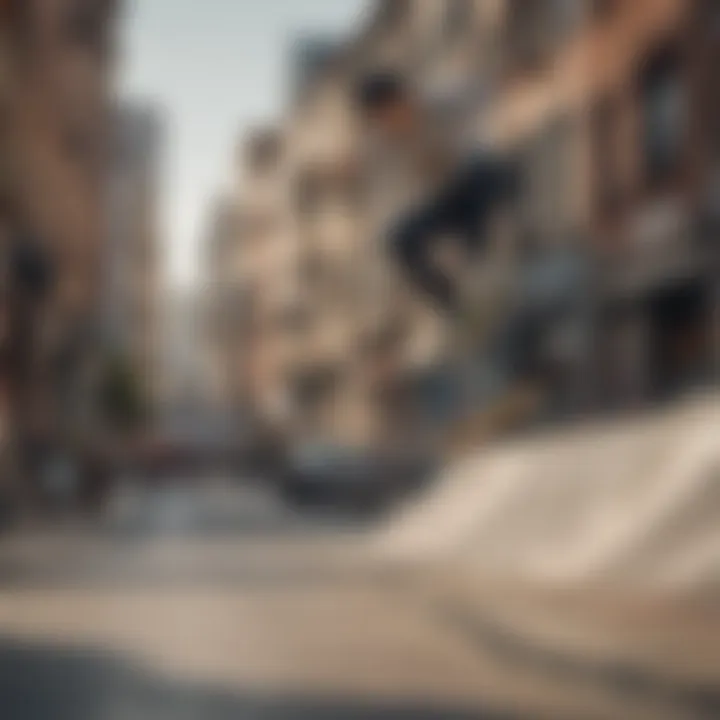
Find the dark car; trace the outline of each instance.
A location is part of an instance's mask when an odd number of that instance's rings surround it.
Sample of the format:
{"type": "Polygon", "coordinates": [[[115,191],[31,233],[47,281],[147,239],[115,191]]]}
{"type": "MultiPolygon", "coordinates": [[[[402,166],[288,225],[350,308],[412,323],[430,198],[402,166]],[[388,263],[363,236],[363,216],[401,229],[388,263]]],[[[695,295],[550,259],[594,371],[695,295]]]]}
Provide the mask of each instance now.
{"type": "Polygon", "coordinates": [[[434,465],[430,460],[413,455],[409,456],[392,455],[360,449],[318,444],[302,446],[291,454],[281,479],[281,490],[285,499],[293,505],[307,507],[327,507],[356,511],[379,511],[390,506],[393,502],[419,488],[431,477],[434,465]]]}

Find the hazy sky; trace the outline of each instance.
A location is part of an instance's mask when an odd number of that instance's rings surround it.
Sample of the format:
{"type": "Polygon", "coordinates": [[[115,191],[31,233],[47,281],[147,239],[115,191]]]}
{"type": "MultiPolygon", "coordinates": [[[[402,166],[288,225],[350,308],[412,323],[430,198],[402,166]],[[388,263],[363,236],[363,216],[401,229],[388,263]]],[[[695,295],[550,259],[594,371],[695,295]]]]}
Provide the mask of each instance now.
{"type": "Polygon", "coordinates": [[[353,27],[367,5],[367,0],[133,0],[126,22],[121,85],[123,94],[157,103],[163,114],[166,127],[163,202],[163,231],[167,242],[170,276],[183,284],[192,280],[196,271],[196,242],[202,239],[208,205],[214,195],[229,182],[234,150],[242,129],[259,121],[276,116],[282,105],[286,80],[290,71],[288,49],[294,37],[308,33],[343,33],[353,27]]]}

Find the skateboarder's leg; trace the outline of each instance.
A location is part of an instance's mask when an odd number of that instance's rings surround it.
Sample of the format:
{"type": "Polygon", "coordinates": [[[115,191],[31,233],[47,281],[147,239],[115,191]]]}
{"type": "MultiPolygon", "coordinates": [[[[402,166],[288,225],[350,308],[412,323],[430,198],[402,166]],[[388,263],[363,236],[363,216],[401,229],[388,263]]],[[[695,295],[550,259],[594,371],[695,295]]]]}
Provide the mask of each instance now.
{"type": "Polygon", "coordinates": [[[389,242],[391,255],[406,276],[416,288],[431,299],[442,309],[448,311],[454,309],[456,302],[456,294],[454,282],[433,259],[433,246],[441,240],[441,236],[446,227],[441,214],[435,206],[429,205],[407,215],[399,222],[390,235],[389,242]]]}

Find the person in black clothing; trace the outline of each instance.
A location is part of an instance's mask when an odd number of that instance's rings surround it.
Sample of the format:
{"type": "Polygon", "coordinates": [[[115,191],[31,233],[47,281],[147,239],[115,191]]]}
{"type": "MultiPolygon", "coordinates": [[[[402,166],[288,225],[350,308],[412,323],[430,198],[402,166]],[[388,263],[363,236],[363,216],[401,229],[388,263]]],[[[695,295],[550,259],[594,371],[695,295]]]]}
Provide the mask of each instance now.
{"type": "MultiPolygon", "coordinates": [[[[356,101],[386,171],[391,167],[402,167],[403,179],[390,181],[391,189],[409,182],[414,188],[399,218],[391,223],[387,236],[388,252],[409,283],[452,318],[463,318],[468,302],[460,276],[446,270],[436,260],[438,248],[452,238],[468,263],[480,259],[491,239],[494,220],[503,214],[512,215],[524,189],[518,165],[511,157],[503,157],[478,147],[473,138],[465,138],[460,123],[467,103],[472,113],[473,95],[465,92],[458,98],[426,98],[395,73],[382,71],[363,77],[356,88],[356,101]]],[[[573,254],[558,259],[540,251],[517,268],[517,295],[506,309],[502,327],[496,329],[482,351],[493,367],[493,376],[503,378],[499,386],[544,386],[543,346],[551,328],[578,302],[578,290],[583,281],[573,254]]]]}
{"type": "Polygon", "coordinates": [[[488,237],[488,223],[494,213],[512,203],[519,193],[519,177],[513,162],[481,150],[452,125],[463,112],[463,104],[452,98],[426,98],[405,84],[399,76],[388,72],[378,72],[363,78],[357,89],[357,102],[368,125],[380,140],[383,159],[386,163],[404,166],[406,181],[419,187],[410,205],[394,224],[388,235],[390,253],[413,284],[443,309],[453,311],[459,306],[458,287],[448,275],[432,258],[435,246],[450,234],[467,255],[474,256],[482,250],[488,237]]]}

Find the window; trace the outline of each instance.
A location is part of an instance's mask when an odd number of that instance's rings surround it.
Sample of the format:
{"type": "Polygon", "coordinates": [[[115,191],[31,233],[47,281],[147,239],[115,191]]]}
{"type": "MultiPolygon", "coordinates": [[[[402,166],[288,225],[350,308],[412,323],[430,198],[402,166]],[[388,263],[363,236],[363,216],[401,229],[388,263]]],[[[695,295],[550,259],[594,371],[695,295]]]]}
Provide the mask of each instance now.
{"type": "Polygon", "coordinates": [[[543,2],[528,3],[521,0],[510,0],[507,7],[506,46],[511,69],[535,67],[541,62],[541,56],[543,55],[542,38],[543,2]]]}
{"type": "Polygon", "coordinates": [[[278,319],[279,329],[291,333],[303,333],[308,331],[311,326],[312,316],[309,307],[304,303],[300,301],[283,306],[278,319]]]}
{"type": "Polygon", "coordinates": [[[99,156],[98,144],[90,132],[81,127],[73,126],[66,128],[61,140],[66,156],[70,159],[82,163],[91,162],[99,156]]]}
{"type": "Polygon", "coordinates": [[[720,4],[715,0],[697,0],[697,10],[698,16],[702,25],[707,31],[710,37],[716,40],[720,37],[720,4]]]}
{"type": "Polygon", "coordinates": [[[298,180],[296,188],[296,204],[298,212],[305,217],[313,215],[318,212],[323,201],[323,190],[322,183],[318,175],[312,172],[307,172],[301,176],[298,180]]]}
{"type": "Polygon", "coordinates": [[[301,275],[306,287],[313,287],[322,282],[327,278],[328,270],[327,264],[323,257],[317,252],[310,252],[301,260],[301,275]]]}
{"type": "Polygon", "coordinates": [[[577,31],[582,27],[587,16],[587,4],[582,0],[545,0],[548,7],[548,23],[550,27],[550,32],[554,43],[560,43],[571,37],[577,31]]]}
{"type": "Polygon", "coordinates": [[[246,151],[246,160],[249,166],[256,172],[261,173],[274,167],[280,160],[282,153],[282,141],[278,133],[273,130],[257,131],[254,136],[249,140],[246,151]]]}
{"type": "Polygon", "coordinates": [[[407,22],[411,8],[412,0],[383,0],[382,7],[382,13],[381,21],[386,29],[393,31],[399,29],[399,27],[407,22]]]}
{"type": "Polygon", "coordinates": [[[585,3],[578,0],[509,0],[507,12],[506,37],[506,45],[511,58],[510,65],[512,69],[541,69],[550,58],[555,50],[581,26],[586,14],[585,3]]]}
{"type": "Polygon", "coordinates": [[[521,232],[531,246],[556,240],[571,229],[573,206],[573,185],[571,157],[573,127],[569,119],[563,117],[554,121],[536,136],[530,139],[520,150],[523,178],[523,190],[520,202],[520,216],[521,232]]]}
{"type": "Polygon", "coordinates": [[[364,179],[359,171],[356,167],[339,167],[333,176],[330,180],[330,187],[334,192],[334,200],[339,205],[350,210],[356,210],[362,207],[365,195],[365,186],[364,179]]]}
{"type": "Polygon", "coordinates": [[[107,9],[100,3],[90,0],[76,0],[66,14],[64,24],[66,36],[71,43],[92,52],[103,53],[106,47],[105,21],[107,9]]]}
{"type": "Polygon", "coordinates": [[[713,154],[713,160],[720,163],[720,101],[719,92],[710,90],[711,96],[709,101],[708,124],[708,133],[710,144],[710,149],[713,154]]]}
{"type": "Polygon", "coordinates": [[[572,137],[573,127],[567,118],[559,118],[551,123],[546,130],[540,149],[544,178],[541,195],[543,200],[542,211],[543,224],[551,233],[560,234],[568,232],[571,224],[573,196],[573,185],[571,157],[572,137]]]}
{"type": "Polygon", "coordinates": [[[641,128],[645,170],[647,179],[652,182],[661,181],[668,178],[679,170],[683,158],[687,121],[687,98],[681,66],[678,55],[672,51],[662,51],[651,58],[642,71],[640,93],[642,123],[641,128]]]}
{"type": "Polygon", "coordinates": [[[474,0],[445,0],[444,34],[449,39],[455,39],[463,35],[470,27],[473,20],[474,0]]]}
{"type": "Polygon", "coordinates": [[[23,44],[27,42],[31,34],[33,21],[31,4],[25,0],[6,0],[0,7],[0,17],[4,27],[10,31],[8,35],[10,39],[16,40],[23,44]]]}
{"type": "Polygon", "coordinates": [[[273,236],[277,231],[279,224],[278,218],[273,213],[265,212],[258,212],[246,215],[243,231],[243,236],[248,240],[259,243],[265,241],[273,236]]]}
{"type": "Polygon", "coordinates": [[[600,214],[607,215],[617,211],[621,202],[621,181],[619,163],[619,147],[620,125],[622,105],[619,99],[610,96],[606,96],[598,101],[592,112],[592,132],[593,154],[592,161],[595,178],[596,196],[596,207],[600,214]]]}
{"type": "Polygon", "coordinates": [[[600,20],[607,20],[611,18],[614,13],[618,10],[618,0],[592,0],[592,12],[594,17],[600,20]]]}
{"type": "Polygon", "coordinates": [[[687,36],[692,48],[692,82],[694,109],[696,109],[695,126],[700,136],[700,145],[704,147],[717,158],[720,153],[720,94],[717,89],[717,68],[720,64],[720,2],[716,0],[695,0],[692,4],[692,24],[687,36]]]}

